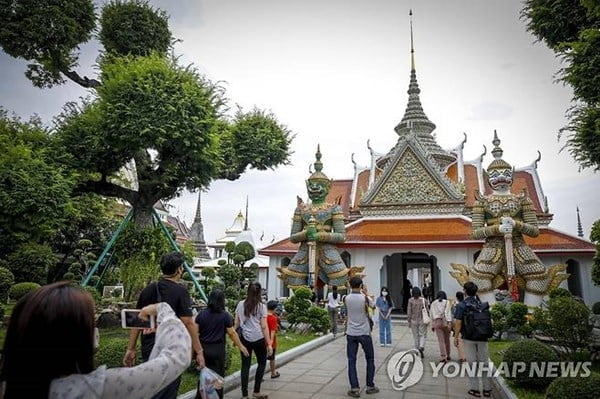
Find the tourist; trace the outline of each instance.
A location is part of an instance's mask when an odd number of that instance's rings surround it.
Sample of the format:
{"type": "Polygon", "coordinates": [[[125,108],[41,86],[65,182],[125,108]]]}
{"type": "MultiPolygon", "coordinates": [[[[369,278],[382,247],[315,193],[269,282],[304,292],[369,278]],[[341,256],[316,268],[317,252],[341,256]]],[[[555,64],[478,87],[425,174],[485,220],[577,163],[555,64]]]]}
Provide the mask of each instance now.
{"type": "Polygon", "coordinates": [[[275,313],[278,305],[277,301],[272,300],[267,303],[267,324],[269,331],[270,340],[272,347],[272,352],[268,357],[271,374],[271,378],[278,378],[280,375],[276,368],[275,356],[277,343],[277,334],[279,322],[279,318],[275,313]]]}
{"type": "MultiPolygon", "coordinates": [[[[171,252],[161,258],[160,266],[163,274],[159,280],[146,286],[140,293],[136,307],[140,309],[150,304],[162,302],[167,302],[184,324],[190,336],[198,368],[204,367],[204,360],[201,345],[198,336],[197,328],[192,316],[191,298],[186,288],[179,284],[183,270],[184,256],[179,252],[171,252]]],[[[147,361],[155,344],[155,332],[150,330],[131,329],[126,353],[122,364],[129,368],[135,364],[137,340],[141,330],[141,349],[142,361],[147,361]]],[[[181,380],[179,376],[170,385],[153,397],[153,399],[176,399],[181,380]]]]}
{"type": "Polygon", "coordinates": [[[429,305],[427,300],[422,297],[420,288],[416,286],[412,288],[412,296],[409,300],[408,303],[407,317],[409,330],[411,329],[414,341],[415,348],[419,351],[422,358],[424,357],[424,347],[427,334],[427,324],[425,324],[422,315],[423,311],[427,311],[429,305]]]}
{"type": "MultiPolygon", "coordinates": [[[[203,347],[204,353],[205,366],[211,369],[220,375],[225,377],[226,338],[227,334],[234,344],[245,357],[249,355],[247,350],[241,342],[233,326],[233,319],[229,313],[225,310],[225,299],[223,291],[218,289],[214,289],[209,293],[207,308],[200,311],[196,317],[195,321],[199,329],[199,339],[203,347]]],[[[219,398],[223,399],[223,389],[218,389],[217,391],[219,398]]],[[[199,392],[196,397],[199,398],[199,392]]]]}
{"type": "Polygon", "coordinates": [[[141,309],[140,318],[147,320],[149,316],[155,316],[157,321],[156,339],[157,349],[146,363],[129,369],[101,366],[94,370],[94,353],[100,340],[94,325],[94,302],[90,294],[67,282],[60,282],[41,287],[22,298],[14,308],[6,334],[0,376],[3,386],[0,395],[3,399],[22,398],[86,398],[92,395],[96,398],[124,398],[131,399],[151,397],[178,377],[189,366],[191,344],[189,335],[184,326],[167,303],[152,304],[141,309]]]}
{"type": "Polygon", "coordinates": [[[334,338],[336,338],[338,329],[338,308],[340,304],[340,296],[338,292],[337,286],[332,286],[332,292],[329,292],[327,296],[327,308],[328,312],[331,322],[331,330],[334,338]]]}
{"type": "Polygon", "coordinates": [[[454,344],[458,347],[459,333],[463,336],[464,350],[466,357],[466,362],[474,367],[475,371],[474,376],[469,376],[470,389],[467,394],[476,397],[481,397],[480,384],[480,379],[483,387],[483,397],[491,397],[491,378],[485,375],[485,370],[483,370],[482,376],[478,377],[482,365],[487,365],[489,361],[488,344],[487,339],[483,340],[471,340],[469,335],[466,330],[466,322],[465,317],[468,311],[467,307],[472,307],[481,308],[481,303],[477,297],[478,286],[472,282],[466,282],[463,287],[466,296],[465,300],[457,304],[455,314],[455,322],[454,331],[455,331],[454,344]]]}
{"type": "Polygon", "coordinates": [[[431,318],[433,322],[432,325],[432,329],[436,334],[440,350],[441,362],[444,363],[451,360],[450,353],[451,353],[450,338],[450,328],[452,319],[451,312],[451,307],[446,294],[444,291],[439,291],[437,295],[436,300],[432,302],[430,308],[431,318]]]}
{"type": "Polygon", "coordinates": [[[267,356],[271,356],[272,348],[267,322],[267,310],[265,305],[261,301],[261,286],[259,282],[254,282],[248,285],[246,298],[238,303],[235,312],[235,320],[234,325],[236,329],[240,328],[241,334],[239,334],[242,344],[247,348],[249,355],[241,354],[241,388],[243,398],[248,398],[248,394],[249,372],[251,364],[251,357],[253,351],[256,355],[257,367],[254,382],[253,398],[260,399],[266,399],[267,395],[259,393],[266,365],[267,356]]]}
{"type": "Polygon", "coordinates": [[[369,319],[368,308],[374,309],[374,305],[372,300],[368,295],[367,289],[363,285],[362,278],[354,276],[350,280],[350,285],[351,291],[344,299],[347,310],[347,322],[346,333],[347,343],[348,373],[351,389],[346,393],[352,397],[360,397],[360,388],[357,373],[356,366],[358,347],[360,344],[364,352],[366,363],[366,393],[371,394],[378,393],[379,389],[375,386],[374,381],[375,368],[374,359],[374,350],[369,319]]]}
{"type": "Polygon", "coordinates": [[[411,296],[412,288],[412,284],[409,279],[405,279],[403,284],[402,293],[403,300],[402,303],[402,308],[405,313],[407,312],[407,307],[409,299],[411,296]]]}
{"type": "Polygon", "coordinates": [[[464,295],[462,291],[457,291],[455,295],[456,297],[456,302],[452,308],[452,315],[453,319],[452,324],[452,333],[455,338],[458,336],[458,343],[457,347],[460,364],[466,361],[464,350],[464,345],[462,337],[460,332],[456,333],[454,328],[455,322],[455,314],[457,305],[464,300],[464,295]]]}
{"type": "Polygon", "coordinates": [[[378,309],[379,331],[380,346],[391,346],[391,314],[393,307],[393,303],[389,291],[386,287],[382,287],[380,291],[380,295],[376,301],[376,308],[378,309]]]}

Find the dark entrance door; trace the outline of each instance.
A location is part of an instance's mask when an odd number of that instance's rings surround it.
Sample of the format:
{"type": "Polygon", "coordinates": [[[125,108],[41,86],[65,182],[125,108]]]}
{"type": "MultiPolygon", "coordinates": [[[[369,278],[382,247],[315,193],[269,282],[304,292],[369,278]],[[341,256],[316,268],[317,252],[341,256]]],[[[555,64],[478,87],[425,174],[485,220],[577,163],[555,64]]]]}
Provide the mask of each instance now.
{"type": "Polygon", "coordinates": [[[409,252],[405,253],[395,253],[384,257],[384,265],[386,272],[386,284],[391,293],[395,308],[395,313],[406,313],[406,304],[411,295],[411,287],[417,283],[421,289],[423,287],[425,274],[429,276],[432,292],[437,292],[439,285],[439,276],[437,272],[437,258],[424,253],[416,253],[409,252]],[[413,279],[416,273],[417,279],[413,279]]]}

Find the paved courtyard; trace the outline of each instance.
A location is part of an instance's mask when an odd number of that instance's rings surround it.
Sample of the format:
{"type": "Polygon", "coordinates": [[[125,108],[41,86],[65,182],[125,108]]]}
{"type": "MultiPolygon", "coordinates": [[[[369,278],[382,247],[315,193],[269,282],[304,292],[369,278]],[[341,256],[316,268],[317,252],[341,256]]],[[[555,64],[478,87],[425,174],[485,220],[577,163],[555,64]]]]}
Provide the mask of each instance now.
{"type": "MultiPolygon", "coordinates": [[[[347,393],[349,388],[345,347],[346,341],[345,336],[339,336],[336,340],[303,355],[278,369],[281,375],[278,379],[271,379],[267,372],[263,385],[263,392],[268,393],[270,399],[339,398],[348,398],[347,393]]],[[[391,347],[380,347],[378,343],[378,329],[374,328],[373,335],[375,346],[375,361],[376,369],[375,384],[380,388],[380,393],[367,395],[364,390],[366,368],[364,358],[360,348],[357,366],[361,388],[361,397],[369,399],[397,398],[412,399],[469,398],[466,378],[455,378],[449,379],[442,377],[433,378],[429,361],[439,361],[439,351],[435,334],[428,332],[425,354],[424,375],[418,383],[404,391],[393,390],[391,382],[387,374],[387,361],[394,353],[412,348],[413,341],[411,332],[405,324],[392,323],[392,337],[393,343],[391,347]]],[[[234,391],[227,393],[226,397],[234,398],[241,395],[238,387],[234,391]]],[[[250,382],[250,392],[254,383],[250,382]]],[[[453,347],[453,358],[455,352],[453,347]]]]}

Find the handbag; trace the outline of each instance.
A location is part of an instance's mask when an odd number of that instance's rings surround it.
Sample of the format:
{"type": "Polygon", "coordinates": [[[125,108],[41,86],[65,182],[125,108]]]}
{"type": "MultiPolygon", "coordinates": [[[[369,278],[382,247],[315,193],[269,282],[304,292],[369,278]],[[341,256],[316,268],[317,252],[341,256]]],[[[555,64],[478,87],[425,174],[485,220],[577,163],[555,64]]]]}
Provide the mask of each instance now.
{"type": "Polygon", "coordinates": [[[429,313],[426,306],[425,305],[425,300],[423,297],[423,303],[421,311],[422,315],[422,320],[423,324],[429,324],[431,323],[431,319],[429,313]]]}
{"type": "Polygon", "coordinates": [[[365,295],[365,310],[371,332],[372,332],[374,325],[374,323],[370,315],[369,310],[368,303],[368,299],[365,295]]]}

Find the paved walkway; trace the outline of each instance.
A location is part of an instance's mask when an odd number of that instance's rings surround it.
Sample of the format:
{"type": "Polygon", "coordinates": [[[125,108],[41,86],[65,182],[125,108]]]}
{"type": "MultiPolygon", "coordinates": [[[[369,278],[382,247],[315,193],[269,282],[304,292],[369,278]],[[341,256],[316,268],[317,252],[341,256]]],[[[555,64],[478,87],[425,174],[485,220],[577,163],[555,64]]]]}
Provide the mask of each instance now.
{"type": "MultiPolygon", "coordinates": [[[[339,335],[336,340],[303,355],[278,369],[281,375],[278,379],[270,379],[270,374],[265,374],[262,391],[268,394],[270,399],[300,399],[311,398],[324,399],[349,398],[346,393],[349,389],[346,354],[346,338],[339,335]]],[[[433,377],[429,362],[439,360],[439,350],[435,334],[429,330],[425,349],[424,372],[422,379],[415,385],[403,391],[393,390],[391,382],[387,374],[387,361],[394,353],[412,348],[413,344],[412,334],[405,324],[392,323],[392,337],[393,343],[391,347],[380,347],[378,343],[378,331],[376,326],[373,332],[375,347],[375,360],[376,370],[375,383],[381,393],[368,395],[364,392],[365,388],[365,363],[364,356],[360,347],[357,368],[361,388],[361,397],[368,399],[385,399],[390,398],[415,399],[473,398],[466,394],[468,383],[466,378],[455,378],[433,377]]],[[[225,397],[234,398],[242,396],[237,387],[234,391],[227,393],[225,397]]],[[[250,392],[252,392],[253,381],[249,385],[250,392]]],[[[456,353],[453,347],[452,356],[456,353]]]]}

